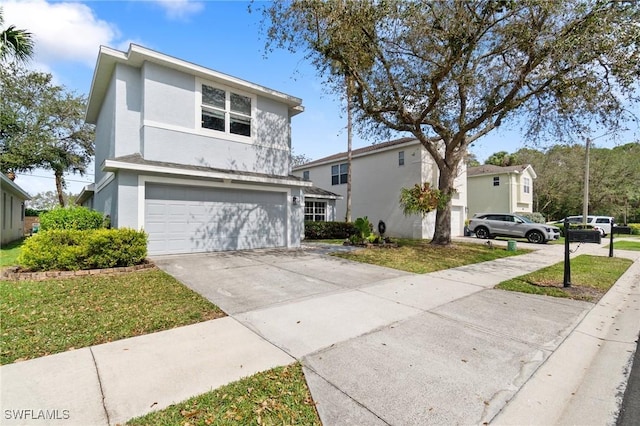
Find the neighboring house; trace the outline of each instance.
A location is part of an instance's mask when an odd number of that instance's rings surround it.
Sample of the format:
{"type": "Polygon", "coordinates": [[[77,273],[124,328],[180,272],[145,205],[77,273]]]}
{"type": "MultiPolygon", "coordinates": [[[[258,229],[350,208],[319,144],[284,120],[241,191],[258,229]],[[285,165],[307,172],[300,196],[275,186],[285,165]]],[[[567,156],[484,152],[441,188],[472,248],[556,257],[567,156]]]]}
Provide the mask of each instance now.
{"type": "MultiPolygon", "coordinates": [[[[376,231],[378,223],[382,220],[386,226],[386,235],[400,237],[427,239],[432,238],[435,228],[435,211],[430,213],[423,218],[419,215],[405,216],[399,202],[402,187],[407,188],[419,183],[428,182],[437,187],[439,172],[434,160],[418,140],[411,138],[404,138],[352,150],[352,220],[366,215],[376,231]]],[[[346,218],[347,174],[347,153],[343,152],[293,168],[293,174],[314,182],[317,187],[326,188],[341,196],[336,202],[336,220],[342,221],[346,218]]],[[[453,236],[463,235],[467,192],[466,187],[466,172],[462,169],[455,181],[456,192],[452,198],[451,232],[453,236]]],[[[320,197],[313,197],[311,203],[320,203],[331,200],[320,197]]],[[[305,206],[310,198],[305,193],[305,206]]]]}
{"type": "Polygon", "coordinates": [[[304,110],[298,98],[132,44],[127,53],[101,46],[88,101],[86,121],[96,125],[96,162],[94,188],[88,187],[80,202],[109,216],[113,227],[143,229],[149,234],[149,254],[154,255],[274,247],[298,247],[303,231],[303,211],[301,202],[303,189],[312,185],[290,174],[291,118],[304,110]]]}
{"type": "Polygon", "coordinates": [[[533,212],[533,182],[537,176],[531,165],[521,165],[504,167],[492,165],[475,166],[467,168],[469,218],[478,213],[493,212],[514,213],[533,212]]]}
{"type": "Polygon", "coordinates": [[[11,179],[4,174],[0,172],[0,185],[1,189],[0,194],[2,204],[0,212],[1,232],[0,244],[4,244],[20,239],[24,236],[25,206],[25,201],[32,198],[11,179]]]}

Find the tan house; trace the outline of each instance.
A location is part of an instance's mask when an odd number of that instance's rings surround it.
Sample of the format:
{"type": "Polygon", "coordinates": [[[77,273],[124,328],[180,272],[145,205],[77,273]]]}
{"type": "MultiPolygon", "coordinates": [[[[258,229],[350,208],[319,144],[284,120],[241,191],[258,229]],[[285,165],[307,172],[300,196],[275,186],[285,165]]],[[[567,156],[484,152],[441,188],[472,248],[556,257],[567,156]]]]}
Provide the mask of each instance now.
{"type": "Polygon", "coordinates": [[[468,217],[470,218],[477,213],[491,212],[518,213],[533,213],[533,182],[537,176],[531,165],[519,165],[506,167],[491,165],[483,165],[475,167],[468,167],[467,172],[467,181],[468,193],[467,197],[468,209],[468,217]]]}

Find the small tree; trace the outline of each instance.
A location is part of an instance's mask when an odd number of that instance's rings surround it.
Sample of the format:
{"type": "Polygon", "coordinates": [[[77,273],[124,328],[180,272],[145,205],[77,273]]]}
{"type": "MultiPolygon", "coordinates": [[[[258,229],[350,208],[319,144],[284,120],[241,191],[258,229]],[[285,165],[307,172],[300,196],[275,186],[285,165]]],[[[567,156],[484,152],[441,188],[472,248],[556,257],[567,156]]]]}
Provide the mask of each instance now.
{"type": "Polygon", "coordinates": [[[53,85],[51,74],[29,71],[14,65],[0,67],[0,152],[2,159],[0,166],[2,172],[29,171],[39,167],[51,170],[54,175],[59,204],[64,207],[65,203],[63,191],[66,187],[64,173],[69,172],[84,175],[94,153],[94,135],[93,126],[84,123],[84,114],[86,107],[86,99],[67,91],[64,87],[53,85]]]}

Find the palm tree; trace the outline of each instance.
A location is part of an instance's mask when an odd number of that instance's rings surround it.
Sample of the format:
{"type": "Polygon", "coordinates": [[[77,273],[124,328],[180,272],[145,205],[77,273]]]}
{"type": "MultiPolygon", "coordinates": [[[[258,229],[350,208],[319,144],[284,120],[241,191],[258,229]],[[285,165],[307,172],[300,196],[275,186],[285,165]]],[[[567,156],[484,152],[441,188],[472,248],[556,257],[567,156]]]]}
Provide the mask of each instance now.
{"type": "MultiPolygon", "coordinates": [[[[32,57],[34,49],[34,43],[31,32],[21,29],[17,29],[13,24],[0,32],[0,62],[4,62],[9,56],[20,62],[25,62],[32,57]]],[[[0,28],[4,26],[4,21],[2,8],[0,8],[0,28]]]]}

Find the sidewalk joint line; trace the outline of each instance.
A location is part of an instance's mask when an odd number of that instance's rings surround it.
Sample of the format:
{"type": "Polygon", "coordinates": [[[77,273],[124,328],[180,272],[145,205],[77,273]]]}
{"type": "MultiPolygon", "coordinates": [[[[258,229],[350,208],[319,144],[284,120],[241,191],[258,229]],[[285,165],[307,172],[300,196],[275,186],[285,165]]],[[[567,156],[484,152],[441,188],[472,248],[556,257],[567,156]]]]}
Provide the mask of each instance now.
{"type": "Polygon", "coordinates": [[[89,347],[89,350],[92,356],[93,364],[94,362],[94,367],[96,371],[96,375],[98,380],[100,391],[102,399],[102,404],[105,415],[107,420],[107,424],[111,426],[111,423],[108,410],[107,409],[105,401],[105,396],[103,387],[97,363],[94,352],[93,353],[92,347],[89,347]]]}
{"type": "Polygon", "coordinates": [[[335,384],[322,375],[312,367],[300,361],[301,365],[311,371],[323,380],[328,384],[335,389],[359,406],[365,410],[370,413],[381,421],[386,425],[391,426],[391,424],[385,420],[379,415],[374,412],[369,408],[348,394],[343,390],[335,384]]]}

